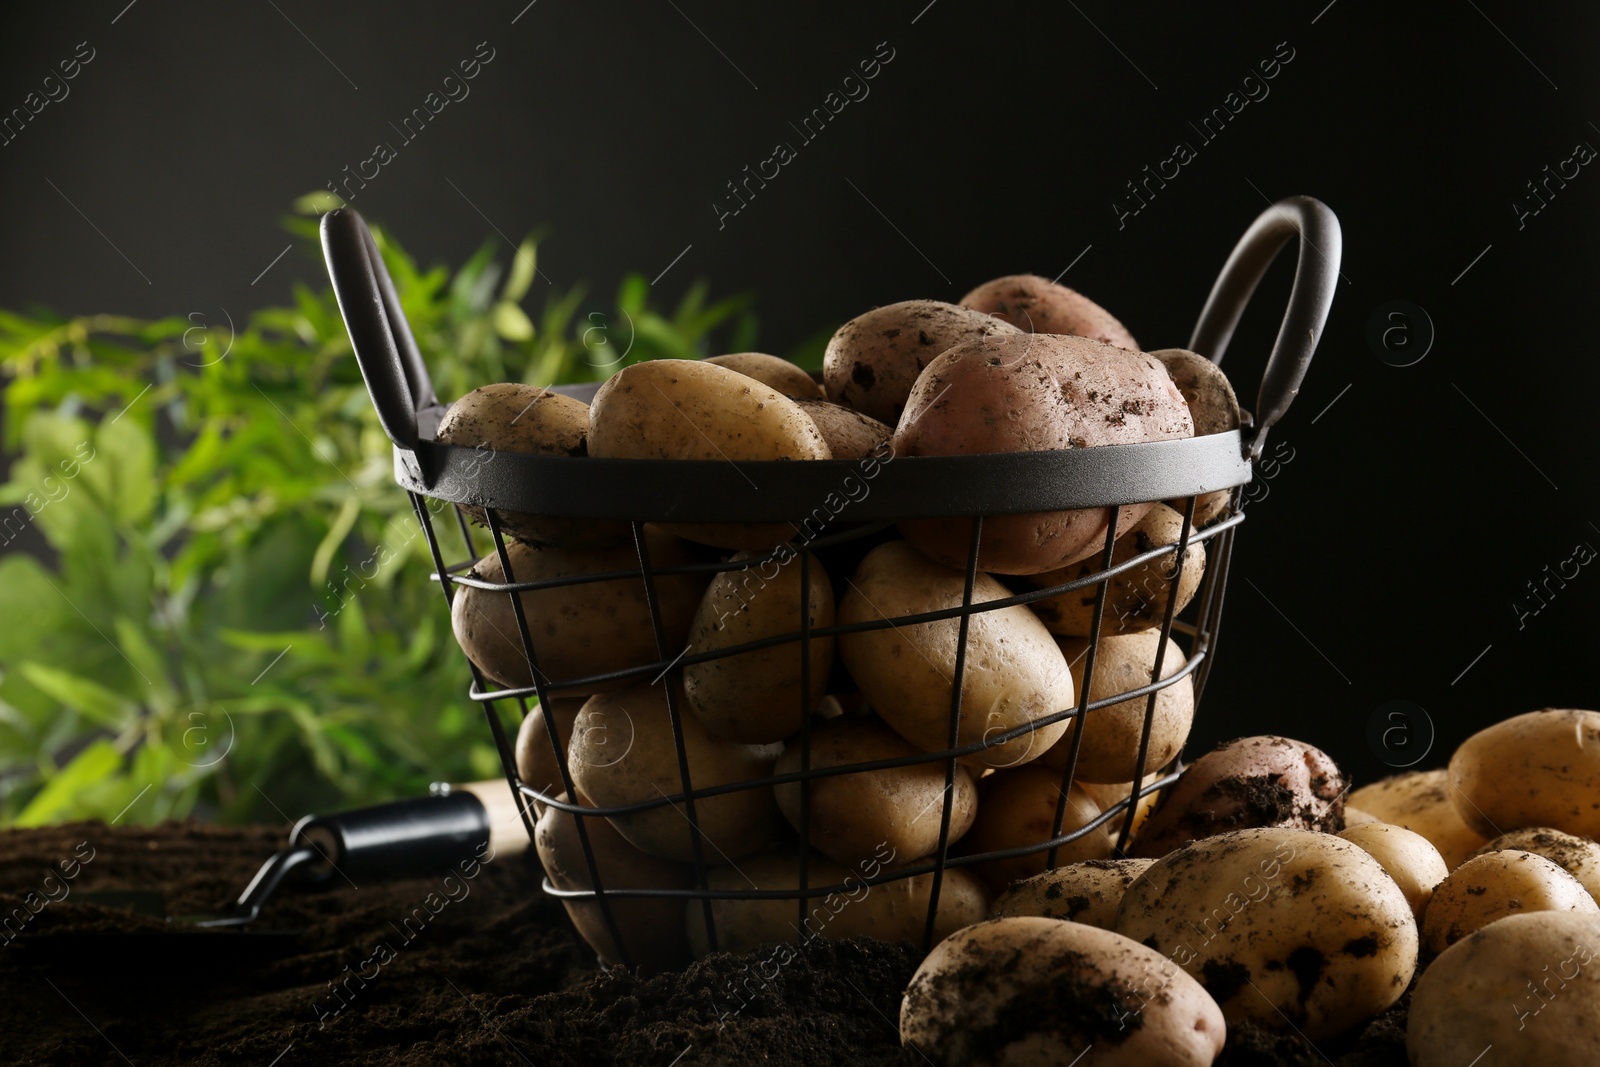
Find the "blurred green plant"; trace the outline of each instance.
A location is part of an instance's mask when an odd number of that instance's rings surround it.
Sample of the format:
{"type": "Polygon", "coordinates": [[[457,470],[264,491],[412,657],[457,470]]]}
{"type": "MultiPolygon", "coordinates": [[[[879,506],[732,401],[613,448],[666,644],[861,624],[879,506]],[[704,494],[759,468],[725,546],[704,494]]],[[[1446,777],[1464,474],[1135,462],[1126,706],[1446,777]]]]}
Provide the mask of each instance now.
{"type": "MultiPolygon", "coordinates": [[[[72,318],[0,312],[5,450],[17,456],[0,495],[0,756],[0,820],[20,827],[90,817],[145,822],[196,814],[224,821],[281,820],[311,811],[420,793],[430,781],[494,777],[500,768],[436,585],[425,578],[426,547],[404,493],[393,483],[391,453],[361,381],[331,289],[295,286],[292,306],[255,311],[239,328],[174,317],[151,322],[107,314],[72,318]],[[47,561],[8,549],[30,523],[48,542],[47,561]]],[[[757,324],[745,297],[712,301],[697,282],[670,313],[654,308],[645,279],[627,276],[607,312],[589,312],[583,289],[549,290],[535,320],[522,307],[536,279],[536,241],[528,238],[503,269],[491,240],[457,271],[419,268],[383,229],[374,234],[442,399],[497,380],[543,384],[602,379],[625,362],[708,355],[714,331],[723,352],[751,349],[757,324]]],[[[315,248],[322,196],[299,200],[287,227],[315,248]]]]}

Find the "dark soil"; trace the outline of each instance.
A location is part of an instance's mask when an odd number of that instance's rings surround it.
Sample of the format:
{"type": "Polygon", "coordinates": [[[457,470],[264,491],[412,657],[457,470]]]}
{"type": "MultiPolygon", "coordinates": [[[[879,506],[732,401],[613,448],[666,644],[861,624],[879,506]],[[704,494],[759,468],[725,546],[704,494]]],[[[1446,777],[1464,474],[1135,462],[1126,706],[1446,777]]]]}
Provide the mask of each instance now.
{"type": "MultiPolygon", "coordinates": [[[[285,837],[283,828],[215,828],[191,823],[117,829],[86,823],[0,834],[0,916],[29,916],[15,942],[0,938],[0,994],[5,1005],[0,1057],[7,1065],[108,1063],[221,1065],[370,1064],[631,1064],[913,1065],[927,1062],[898,1045],[900,996],[918,961],[910,947],[865,940],[815,942],[779,968],[766,953],[712,956],[677,973],[644,978],[622,971],[600,972],[557,903],[541,896],[532,857],[498,858],[446,902],[440,878],[282,889],[253,933],[195,932],[118,907],[108,891],[160,890],[170,915],[221,911],[285,837]],[[56,898],[31,915],[23,899],[29,893],[56,898]]],[[[1357,1038],[1322,1048],[1342,1067],[1403,1066],[1403,1017],[1391,1012],[1357,1038]]],[[[1220,1064],[1327,1063],[1296,1040],[1238,1028],[1220,1064]]]]}

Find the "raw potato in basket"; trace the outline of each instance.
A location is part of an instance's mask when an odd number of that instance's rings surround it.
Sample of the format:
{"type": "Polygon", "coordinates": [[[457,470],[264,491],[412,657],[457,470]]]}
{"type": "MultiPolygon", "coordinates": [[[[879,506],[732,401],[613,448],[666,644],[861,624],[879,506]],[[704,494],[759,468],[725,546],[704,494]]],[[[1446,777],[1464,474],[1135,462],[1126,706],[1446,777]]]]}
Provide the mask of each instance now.
{"type": "Polygon", "coordinates": [[[960,300],[961,306],[984,312],[1030,333],[1072,335],[1086,337],[1130,351],[1139,351],[1139,345],[1123,325],[1107,310],[1077,291],[1037,275],[1024,274],[1004,276],[979,285],[960,300]]]}
{"type": "MultiPolygon", "coordinates": [[[[1061,789],[1061,773],[1037,764],[999,771],[985,777],[979,784],[977,817],[957,851],[964,856],[1042,844],[1052,839],[1057,808],[1063,807],[1062,835],[1086,826],[1102,814],[1102,810],[1078,783],[1064,798],[1061,789]]],[[[969,869],[998,893],[1015,881],[1045,871],[1051,855],[1048,849],[973,865],[969,869]]],[[[1112,850],[1111,823],[1105,823],[1055,850],[1057,864],[1110,858],[1112,850]]]]}
{"type": "MultiPolygon", "coordinates": [[[[1188,405],[1195,425],[1194,436],[1201,437],[1237,429],[1242,425],[1242,410],[1229,380],[1218,365],[1205,357],[1185,349],[1162,349],[1149,353],[1163,363],[1188,405]]],[[[1204,526],[1226,513],[1233,490],[1219,490],[1199,496],[1192,521],[1196,527],[1204,526]]],[[[1180,513],[1187,507],[1186,498],[1167,502],[1180,513]]]]}
{"type": "Polygon", "coordinates": [[[758,352],[746,352],[706,358],[704,362],[731,369],[754,379],[792,399],[819,399],[824,395],[822,387],[805,371],[793,363],[780,357],[758,352]]]}

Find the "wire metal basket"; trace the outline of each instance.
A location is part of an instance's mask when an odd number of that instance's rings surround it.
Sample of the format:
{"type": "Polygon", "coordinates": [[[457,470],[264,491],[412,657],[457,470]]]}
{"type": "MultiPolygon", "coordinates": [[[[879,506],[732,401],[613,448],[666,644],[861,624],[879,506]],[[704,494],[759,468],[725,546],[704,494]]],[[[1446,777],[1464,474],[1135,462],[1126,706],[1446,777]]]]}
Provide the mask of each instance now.
{"type": "MultiPolygon", "coordinates": [[[[448,604],[460,585],[508,596],[534,685],[494,686],[475,665],[470,698],[482,704],[509,783],[531,837],[534,804],[573,814],[592,888],[542,887],[554,897],[597,904],[620,963],[631,963],[611,903],[629,898],[672,898],[699,904],[710,949],[718,948],[713,899],[794,900],[802,932],[815,899],[856,890],[847,884],[809,884],[810,787],[824,777],[928,763],[943,764],[945,784],[937,849],[932,854],[857,880],[866,887],[931,874],[923,942],[931,949],[944,877],[950,869],[1045,852],[1051,867],[1059,850],[1087,834],[1115,826],[1117,855],[1127,845],[1138,801],[1173,782],[1182,754],[1147,782],[1146,765],[1158,693],[1191,677],[1196,711],[1214,660],[1233,539],[1243,518],[1243,492],[1272,427],[1289,409],[1313,355],[1332,302],[1341,251],[1340,224],[1325,204],[1299,196],[1276,203],[1257,218],[1235,247],[1210,293],[1188,347],[1219,363],[1243,311],[1262,276],[1291,237],[1299,237],[1298,262],[1288,306],[1251,416],[1240,430],[1187,439],[1047,452],[894,459],[877,470],[869,492],[836,514],[818,507],[859,469],[858,461],[754,462],[594,459],[497,452],[441,444],[433,439],[443,412],[372,236],[358,214],[347,208],[323,216],[322,244],[342,314],[381,424],[394,445],[395,480],[408,492],[448,604]],[[526,717],[531,697],[547,707],[553,689],[579,690],[627,680],[646,682],[689,664],[795,642],[800,647],[796,699],[802,704],[799,771],[696,788],[684,744],[682,694],[665,686],[682,790],[628,806],[601,807],[563,800],[519,779],[514,750],[495,705],[511,701],[526,717]],[[1073,729],[1050,838],[1023,847],[952,856],[951,799],[958,758],[1117,703],[1145,698],[1143,731],[1129,793],[1083,827],[1061,829],[1085,730],[1073,729]],[[943,750],[884,760],[812,768],[811,650],[818,638],[958,619],[947,746],[943,750]],[[972,744],[958,744],[968,628],[975,614],[1092,590],[1095,602],[1076,705],[972,744]],[[958,607],[853,624],[811,627],[808,596],[812,555],[881,541],[899,519],[932,515],[971,519],[963,601],[958,607]],[[798,630],[689,656],[665,643],[659,582],[670,575],[745,570],[774,562],[786,551],[801,567],[798,630]],[[548,677],[539,670],[539,645],[520,593],[621,579],[641,581],[656,643],[656,658],[590,677],[548,677]],[[984,519],[1001,514],[1105,507],[1109,517],[1099,567],[1074,581],[974,603],[984,519]],[[711,887],[695,804],[715,796],[793,783],[800,789],[796,889],[736,890],[711,887]],[[1208,542],[1205,577],[1186,610],[1168,595],[1150,682],[1120,694],[1089,698],[1111,578],[1170,554],[1163,576],[1176,589],[1191,545],[1208,542]],[[541,581],[516,581],[500,512],[547,514],[574,519],[621,520],[631,528],[638,567],[541,581]],[[677,806],[691,825],[693,887],[606,888],[585,824],[667,806],[677,806]],[[643,527],[654,522],[800,522],[821,512],[824,520],[787,544],[743,560],[666,565],[653,563],[643,527]],[[1186,500],[1179,540],[1113,563],[1120,504],[1186,500]],[[506,581],[488,582],[469,573],[482,552],[463,508],[481,509],[506,581]],[[465,560],[449,562],[433,517],[450,504],[465,560]],[[1221,490],[1232,494],[1225,516],[1196,529],[1196,499],[1221,490]],[[1180,671],[1163,676],[1162,658],[1172,633],[1186,635],[1192,646],[1180,671]]],[[[566,751],[555,715],[542,717],[554,752],[566,751]]],[[[577,800],[571,770],[561,760],[562,794],[577,800]]],[[[587,401],[596,385],[558,388],[587,401]]]]}

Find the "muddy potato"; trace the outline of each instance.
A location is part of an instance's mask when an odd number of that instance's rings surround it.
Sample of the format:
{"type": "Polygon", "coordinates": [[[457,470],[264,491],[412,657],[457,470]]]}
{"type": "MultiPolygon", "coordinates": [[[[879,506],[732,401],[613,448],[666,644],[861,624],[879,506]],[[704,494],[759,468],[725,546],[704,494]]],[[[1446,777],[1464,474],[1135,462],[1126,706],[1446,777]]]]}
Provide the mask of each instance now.
{"type": "MultiPolygon", "coordinates": [[[[453,403],[439,422],[434,439],[441,444],[497,451],[573,457],[586,457],[590,408],[580,401],[543,388],[515,383],[502,383],[476,388],[453,403]]],[[[504,530],[517,539],[545,545],[591,548],[626,542],[631,537],[629,525],[624,522],[500,511],[497,516],[504,530]]],[[[463,509],[478,525],[488,524],[483,507],[463,504],[463,509]]],[[[493,463],[493,454],[486,454],[486,462],[493,463]]]]}
{"type": "MultiPolygon", "coordinates": [[[[870,885],[865,882],[893,869],[893,849],[885,845],[875,856],[852,868],[813,854],[806,865],[808,887],[840,886],[844,888],[812,898],[803,927],[806,935],[836,939],[862,937],[922,944],[933,878],[931,873],[870,885]]],[[[740,953],[763,945],[788,944],[799,940],[797,905],[793,899],[723,899],[711,901],[718,951],[740,953]]],[[[708,886],[724,890],[798,890],[800,862],[790,848],[708,871],[708,886]]],[[[940,891],[934,935],[935,941],[987,917],[988,897],[980,883],[966,872],[953,867],[945,872],[940,891]]],[[[702,902],[690,901],[685,909],[691,953],[698,958],[711,952],[702,902]]]]}
{"type": "Polygon", "coordinates": [[[1127,350],[1139,351],[1138,344],[1121,323],[1106,310],[1082,294],[1037,275],[1025,274],[1000,277],[979,285],[960,300],[961,306],[983,312],[1010,323],[1029,333],[1083,336],[1127,350]]]}
{"type": "Polygon", "coordinates": [[[1017,334],[1017,328],[984,313],[932,300],[911,300],[875,308],[845,323],[833,336],[825,351],[823,372],[827,398],[890,425],[899,418],[915,380],[929,363],[958,342],[1017,334]]]}
{"type": "MultiPolygon", "coordinates": [[[[1160,626],[1171,601],[1177,553],[1164,554],[1109,579],[1101,627],[1101,633],[1131,633],[1160,626]]],[[[1164,545],[1177,545],[1182,535],[1183,516],[1164,504],[1156,505],[1131,529],[1116,539],[1111,565],[1115,566],[1164,545]]],[[[1050,631],[1059,635],[1087,637],[1091,632],[1098,585],[1089,586],[1029,604],[1050,631]]],[[[1203,577],[1206,557],[1203,543],[1191,543],[1183,553],[1182,569],[1178,576],[1175,612],[1182,611],[1192,599],[1203,577]]],[[[1038,589],[1083,579],[1100,570],[1101,557],[1098,552],[1090,558],[1064,568],[1029,576],[1028,581],[1038,589]]]]}
{"type": "Polygon", "coordinates": [[[1600,906],[1572,875],[1548,859],[1526,852],[1511,850],[1481,854],[1461,864],[1437,886],[1424,914],[1422,930],[1424,950],[1435,955],[1468,935],[1508,915],[1540,911],[1568,911],[1600,915],[1600,906]]]}
{"type": "MultiPolygon", "coordinates": [[[[961,693],[962,713],[957,745],[976,744],[1073,706],[1073,680],[1059,648],[1037,618],[1023,606],[1014,606],[970,615],[961,693]]],[[[896,731],[926,753],[947,749],[952,686],[960,620],[952,619],[840,635],[839,656],[875,711],[896,731]]],[[[861,562],[838,609],[840,624],[855,624],[956,607],[963,603],[965,574],[928,561],[904,542],[890,542],[874,548],[861,562]]],[[[1036,758],[1067,729],[1058,721],[960,759],[972,768],[1014,766],[1036,758]]],[[[1008,597],[1012,594],[994,578],[979,573],[973,591],[974,604],[1008,597]]]]}
{"type": "Polygon", "coordinates": [[[1529,827],[1549,827],[1580,836],[1600,837],[1600,712],[1572,709],[1548,709],[1513,717],[1474,734],[1458,747],[1449,764],[1451,801],[1468,827],[1479,834],[1488,835],[1529,827]]]}
{"type": "MultiPolygon", "coordinates": [[[[606,900],[626,954],[620,951],[597,900],[566,899],[561,902],[581,936],[608,965],[626,962],[637,970],[658,971],[679,968],[688,958],[688,946],[681,920],[682,905],[680,900],[612,897],[606,900]]],[[[584,817],[583,822],[603,888],[610,889],[688,889],[696,883],[692,867],[644,855],[618,834],[604,817],[584,817]]],[[[559,889],[594,889],[594,885],[577,827],[577,817],[548,806],[538,820],[534,844],[551,884],[559,889]]],[[[560,792],[559,799],[567,801],[567,794],[560,792]]]]}
{"type": "Polygon", "coordinates": [[[1412,831],[1390,824],[1372,822],[1361,825],[1348,827],[1337,835],[1359,846],[1378,860],[1404,893],[1415,917],[1420,923],[1435,888],[1450,874],[1443,859],[1427,839],[1412,831]]]}
{"type": "Polygon", "coordinates": [[[1594,1063],[1600,1024],[1600,916],[1570,912],[1535,912],[1510,916],[1478,931],[1445,950],[1421,975],[1410,1001],[1405,1039],[1411,1067],[1586,1067],[1594,1063]]]}
{"type": "Polygon", "coordinates": [[[1457,812],[1449,797],[1448,771],[1442,769],[1409,772],[1387,778],[1352,791],[1346,796],[1347,808],[1353,806],[1384,822],[1404,827],[1422,835],[1439,851],[1447,866],[1452,869],[1485,843],[1487,838],[1469,828],[1457,812]]]}
{"type": "MultiPolygon", "coordinates": [[[[1148,696],[1141,696],[1089,711],[1075,776],[1086,782],[1129,782],[1134,777],[1148,696]]],[[[1161,637],[1158,630],[1101,637],[1090,694],[1091,702],[1106,699],[1150,684],[1161,637]]],[[[1145,768],[1163,767],[1183,749],[1193,721],[1194,706],[1192,681],[1187,676],[1158,691],[1145,768]]],[[[1075,689],[1082,687],[1088,640],[1066,637],[1058,642],[1069,664],[1075,689]]],[[[1041,758],[1046,765],[1063,769],[1069,758],[1076,721],[1069,719],[1061,739],[1041,758]]],[[[1188,657],[1174,640],[1167,639],[1160,677],[1169,678],[1184,668],[1188,657]]]]}
{"type": "MultiPolygon", "coordinates": [[[[626,681],[568,687],[558,683],[655,662],[659,657],[643,580],[633,577],[519,592],[541,675],[571,695],[627,685],[626,681]]],[[[490,678],[505,686],[532,687],[534,682],[509,594],[459,586],[452,602],[452,629],[464,653],[490,678]]],[[[596,549],[540,547],[513,542],[506,546],[517,583],[639,569],[638,558],[632,545],[596,549]]],[[[668,647],[682,648],[708,579],[703,574],[659,575],[655,580],[664,634],[668,647]]],[[[702,562],[701,551],[653,526],[644,527],[653,567],[702,562]]],[[[497,554],[490,553],[475,565],[470,575],[494,584],[507,581],[497,554]]]]}
{"type": "Polygon", "coordinates": [[[1220,1052],[1227,1033],[1221,1010],[1199,983],[1159,953],[1115,933],[1079,923],[1032,917],[1005,917],[972,926],[941,942],[918,968],[903,997],[900,1019],[901,1039],[931,1063],[956,1067],[1033,1067],[1208,1067],[1220,1052]]]}
{"type": "Polygon", "coordinates": [[[1473,854],[1475,856],[1494,851],[1517,850],[1529,852],[1554,862],[1576,878],[1593,897],[1600,902],[1600,845],[1591,840],[1548,828],[1527,828],[1506,833],[1494,839],[1473,854]]]}
{"type": "MultiPolygon", "coordinates": [[[[1241,407],[1229,380],[1218,365],[1205,357],[1186,349],[1164,349],[1151,352],[1166,368],[1188,405],[1195,424],[1195,436],[1206,436],[1239,428],[1242,421],[1241,407]]],[[[1222,515],[1228,508],[1231,490],[1220,490],[1199,496],[1193,520],[1195,526],[1203,526],[1222,515]]],[[[1167,502],[1180,513],[1187,507],[1187,501],[1181,499],[1167,502]]]]}
{"type": "MultiPolygon", "coordinates": [[[[582,697],[551,698],[549,706],[535,705],[524,718],[519,728],[514,747],[515,761],[519,778],[525,784],[551,797],[564,791],[561,768],[565,761],[566,750],[571,741],[573,724],[586,698],[582,697]],[[552,748],[546,723],[547,712],[555,725],[560,748],[552,748]]],[[[542,813],[544,805],[532,801],[535,812],[542,813]]]]}
{"type": "Polygon", "coordinates": [[[1119,908],[1116,930],[1165,954],[1200,980],[1217,1000],[1230,1026],[1247,1018],[1270,1030],[1296,1029],[1313,1042],[1335,1036],[1389,1008],[1403,993],[1416,969],[1418,928],[1406,898],[1378,861],[1355,844],[1327,834],[1288,828],[1243,829],[1196,841],[1156,861],[1128,890],[1119,908]]]}
{"type": "MultiPolygon", "coordinates": [[[[1045,843],[1052,838],[1057,806],[1064,806],[1061,834],[1086,826],[1102,813],[1100,808],[1077,784],[1064,799],[1060,789],[1060,773],[1050,768],[1032,765],[994,772],[979,781],[977,817],[957,850],[962,856],[1045,843]]],[[[1049,849],[1012,858],[993,860],[968,867],[998,893],[1015,881],[1044,871],[1049,861],[1049,849]]],[[[1104,824],[1055,850],[1057,865],[1111,857],[1113,838],[1104,824]]]]}
{"type": "Polygon", "coordinates": [[[893,432],[892,426],[840,404],[824,400],[802,400],[797,402],[819,431],[835,459],[863,459],[886,451],[893,432]]]}
{"type": "MultiPolygon", "coordinates": [[[[810,639],[809,692],[802,698],[802,648],[799,640],[684,666],[683,679],[690,706],[708,730],[722,739],[754,744],[779,742],[796,732],[822,696],[833,666],[835,641],[831,636],[810,639]]],[[[706,591],[689,632],[688,654],[692,656],[801,630],[802,558],[784,546],[780,556],[744,570],[720,572],[706,591]]],[[[812,556],[809,565],[810,592],[806,599],[811,629],[833,626],[835,614],[832,586],[821,564],[812,556]]],[[[734,561],[749,559],[750,553],[738,553],[734,561]]]]}
{"type": "MultiPolygon", "coordinates": [[[[777,391],[737,371],[705,361],[661,359],[631,365],[613,375],[598,389],[590,408],[589,455],[600,458],[748,461],[829,459],[832,455],[815,425],[795,403],[777,391]]],[[[678,523],[663,527],[691,540],[724,548],[765,550],[798,533],[794,524],[678,523]]]]}
{"type": "MultiPolygon", "coordinates": [[[[618,807],[640,803],[683,792],[664,683],[593,696],[578,713],[569,747],[569,766],[577,789],[601,807],[618,807]]],[[[776,840],[784,825],[769,787],[758,787],[694,800],[695,823],[700,827],[701,853],[706,862],[734,861],[762,850],[776,840]]],[[[714,738],[686,708],[681,692],[677,698],[692,787],[698,789],[768,776],[779,747],[747,745],[714,738]]],[[[615,828],[635,847],[651,855],[682,862],[695,860],[695,842],[685,802],[676,803],[610,818],[615,828]]]]}
{"type": "MultiPolygon", "coordinates": [[[[1163,366],[1152,357],[1079,337],[1016,334],[961,343],[936,358],[916,381],[892,440],[895,456],[939,456],[1061,450],[1190,437],[1194,428],[1188,408],[1163,366]]],[[[1032,575],[1064,567],[1102,551],[1111,513],[1107,507],[991,516],[983,521],[978,569],[1008,575],[1032,575]]],[[[912,517],[899,523],[902,534],[932,559],[953,567],[965,567],[971,536],[971,519],[912,517]]],[[[1119,512],[1118,529],[1135,526],[1152,507],[1151,503],[1124,505],[1119,512]]]]}
{"type": "Polygon", "coordinates": [[[1191,841],[1232,830],[1254,827],[1284,826],[1333,833],[1344,828],[1342,813],[1346,779],[1331,757],[1313,746],[1288,738],[1270,735],[1241,738],[1221,744],[1186,768],[1165,794],[1133,843],[1132,855],[1157,858],[1191,841]]]}
{"type": "Polygon", "coordinates": [[[746,352],[706,358],[703,362],[724,367],[752,378],[792,399],[818,400],[824,395],[822,386],[807,372],[788,360],[773,355],[756,352],[746,352]]]}
{"type": "Polygon", "coordinates": [[[994,903],[990,914],[996,918],[1010,916],[1034,916],[1076,922],[1114,931],[1118,906],[1127,889],[1154,861],[1147,859],[1101,859],[1067,864],[1015,882],[994,903]]]}
{"type": "MultiPolygon", "coordinates": [[[[885,842],[904,863],[932,854],[937,849],[943,810],[946,770],[944,762],[930,762],[814,779],[809,786],[810,810],[806,829],[811,845],[837,862],[853,866],[871,858],[885,842]]],[[[850,717],[819,724],[811,730],[810,768],[817,769],[914,756],[920,751],[876,718],[850,717]]],[[[954,842],[969,830],[976,812],[976,784],[969,769],[956,766],[948,840],[954,842]]],[[[801,828],[801,785],[795,781],[773,787],[781,811],[798,832],[801,828]]],[[[777,760],[775,774],[789,774],[801,770],[802,742],[796,738],[777,760]]]]}

